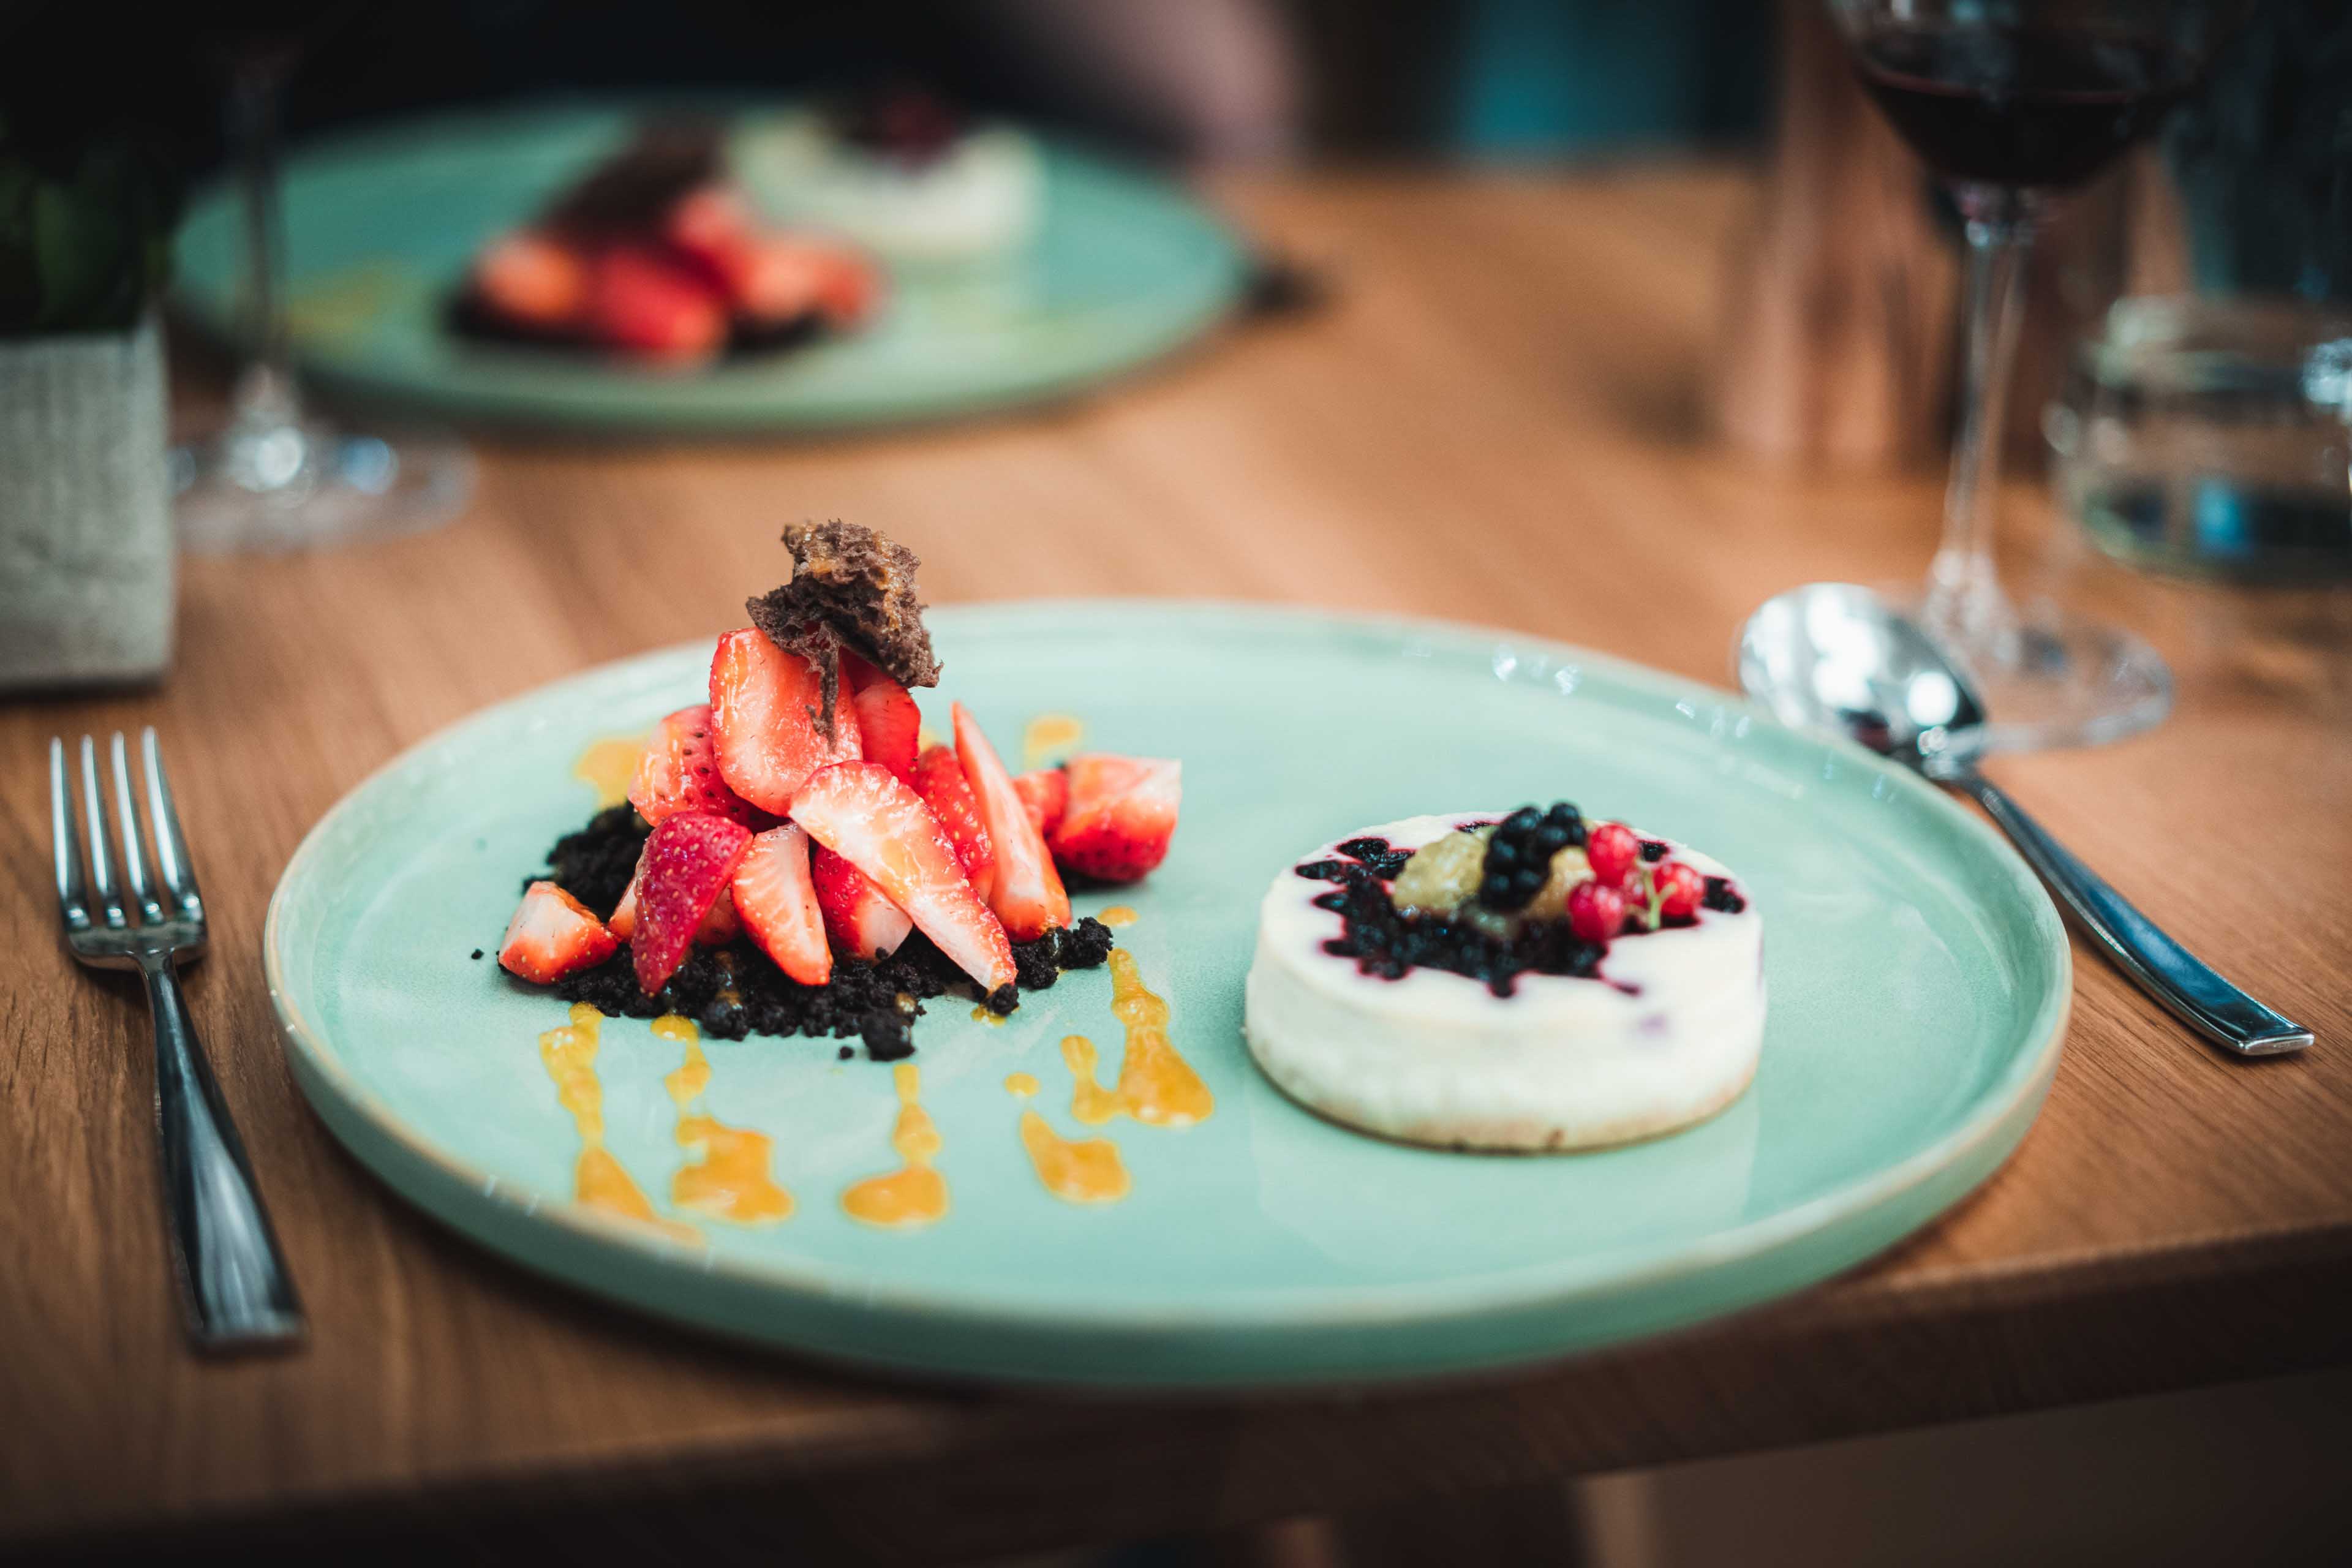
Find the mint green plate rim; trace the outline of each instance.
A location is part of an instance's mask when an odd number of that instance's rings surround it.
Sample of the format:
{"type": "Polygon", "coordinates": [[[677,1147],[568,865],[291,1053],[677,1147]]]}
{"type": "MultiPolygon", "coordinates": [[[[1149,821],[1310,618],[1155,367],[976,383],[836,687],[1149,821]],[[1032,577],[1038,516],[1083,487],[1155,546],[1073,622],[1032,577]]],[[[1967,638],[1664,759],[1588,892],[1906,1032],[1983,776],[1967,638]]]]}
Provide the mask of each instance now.
{"type": "MultiPolygon", "coordinates": [[[[1248,284],[1248,248],[1228,226],[1176,184],[1075,144],[1041,137],[1048,207],[1031,259],[1039,275],[1060,279],[1049,307],[977,322],[977,336],[950,338],[934,368],[910,376],[881,350],[891,319],[862,336],[677,375],[506,345],[459,343],[441,328],[436,305],[479,243],[528,217],[551,193],[646,113],[677,109],[747,116],[789,105],[718,99],[619,102],[551,99],[397,120],[340,132],[300,146],[286,160],[282,206],[288,240],[287,294],[298,300],[322,270],[381,263],[416,276],[351,334],[290,331],[296,368],[319,387],[353,400],[515,428],[658,436],[788,435],[929,423],[1053,404],[1129,376],[1206,338],[1232,316],[1248,284]],[[437,159],[470,162],[484,190],[474,202],[408,203],[381,209],[367,199],[372,184],[420,177],[437,159]],[[1152,249],[1121,252],[1146,233],[1152,249]],[[504,140],[513,158],[485,157],[504,140]],[[312,203],[339,218],[314,220],[312,203]]],[[[172,303],[187,321],[219,343],[235,342],[236,192],[218,184],[197,193],[176,244],[172,303]]],[[[921,269],[893,286],[934,300],[954,281],[921,269]]]]}
{"type": "Polygon", "coordinates": [[[1103,1313],[1059,1310],[971,1289],[894,1289],[862,1281],[846,1293],[833,1270],[723,1258],[569,1202],[518,1190],[422,1137],[373,1100],[289,992],[289,910],[343,822],[479,734],[507,731],[538,708],[702,654],[700,640],[603,665],[481,710],[421,741],[354,787],[305,836],[271,897],[262,937],[264,972],[293,1076],[329,1130],[400,1196],[508,1259],[626,1306],[741,1340],[844,1363],[969,1383],[1169,1392],[1416,1381],[1556,1360],[1751,1308],[1860,1264],[1937,1218],[1992,1175],[2030,1130],[2054,1075],[2072,1001],[2072,952],[2054,905],[2006,841],[1930,784],[1849,742],[1795,734],[1725,691],[1542,637],[1449,622],[1205,601],[1106,599],[1013,601],[934,610],[933,628],[950,643],[1036,618],[1115,626],[1138,614],[1197,618],[1204,629],[1294,626],[1390,646],[1395,655],[1419,649],[1546,657],[1694,720],[1708,710],[1811,748],[1937,815],[1999,874],[2049,981],[2017,1021],[2008,1065],[1948,1131],[1859,1180],[1718,1232],[1650,1267],[1597,1272],[1579,1258],[1471,1279],[1229,1293],[1230,1309],[1103,1313]]]}

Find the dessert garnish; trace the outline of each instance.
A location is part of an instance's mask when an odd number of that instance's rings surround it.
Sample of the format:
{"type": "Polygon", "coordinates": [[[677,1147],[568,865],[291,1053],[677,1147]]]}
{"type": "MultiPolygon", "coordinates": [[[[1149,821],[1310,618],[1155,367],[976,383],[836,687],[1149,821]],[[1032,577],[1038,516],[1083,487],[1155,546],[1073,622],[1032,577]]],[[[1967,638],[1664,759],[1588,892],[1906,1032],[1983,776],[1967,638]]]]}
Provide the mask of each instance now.
{"type": "Polygon", "coordinates": [[[1065,969],[1102,965],[1113,949],[1108,927],[1073,915],[1063,873],[1122,883],[1145,877],[1168,853],[1181,799],[1181,768],[1173,761],[1088,754],[1014,778],[963,704],[951,704],[953,744],[919,749],[922,719],[908,685],[935,683],[940,671],[915,590],[916,556],[872,531],[837,521],[787,530],[792,580],[751,603],[756,624],[717,639],[707,701],[678,710],[661,721],[641,754],[624,805],[607,808],[551,848],[547,870],[530,879],[499,954],[509,973],[608,1014],[682,1016],[716,1038],[755,1033],[861,1036],[877,1059],[906,1057],[924,1000],[959,991],[998,1017],[1016,1010],[1022,990],[1051,986],[1065,969]]]}
{"type": "Polygon", "coordinates": [[[1439,968],[1484,981],[1499,996],[1510,996],[1521,973],[1594,976],[1612,939],[1691,925],[1714,882],[1719,908],[1734,912],[1741,905],[1724,879],[1706,879],[1682,860],[1664,860],[1665,843],[1642,840],[1621,823],[1587,826],[1575,805],[1558,801],[1547,809],[1529,805],[1498,820],[1464,821],[1451,833],[1408,852],[1373,836],[1337,845],[1338,855],[1301,864],[1297,876],[1340,884],[1315,902],[1342,915],[1343,932],[1326,942],[1326,952],[1356,960],[1365,973],[1398,978],[1413,967],[1439,968]]]}
{"type": "Polygon", "coordinates": [[[922,621],[923,606],[913,586],[919,562],[912,552],[860,525],[835,521],[789,525],[782,537],[793,568],[785,584],[746,604],[753,626],[778,647],[812,662],[824,677],[823,726],[831,724],[839,678],[838,653],[845,646],[902,688],[936,687],[941,669],[922,621]]]}

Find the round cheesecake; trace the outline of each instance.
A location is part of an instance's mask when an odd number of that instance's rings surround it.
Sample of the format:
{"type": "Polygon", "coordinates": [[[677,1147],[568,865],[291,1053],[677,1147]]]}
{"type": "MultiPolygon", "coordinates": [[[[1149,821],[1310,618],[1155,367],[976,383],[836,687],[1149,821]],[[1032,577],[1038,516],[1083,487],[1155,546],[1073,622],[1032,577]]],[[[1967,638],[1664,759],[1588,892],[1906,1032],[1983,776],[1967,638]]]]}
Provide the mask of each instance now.
{"type": "Polygon", "coordinates": [[[1291,1098],[1336,1121],[1388,1137],[1440,1147],[1530,1151],[1583,1149],[1654,1136],[1706,1119],[1737,1099],[1753,1079],[1766,1016],[1761,918],[1727,868],[1690,847],[1643,835],[1709,880],[1710,898],[1685,923],[1612,938],[1580,973],[1527,973],[1481,977],[1328,949],[1350,945],[1347,917],[1337,908],[1335,867],[1361,866],[1362,840],[1384,840],[1392,851],[1411,851],[1502,813],[1418,816],[1348,834],[1278,873],[1262,902],[1259,935],[1245,989],[1244,1037],[1261,1069],[1291,1098]]]}
{"type": "Polygon", "coordinates": [[[1045,177],[1040,152],[1029,134],[1007,125],[986,125],[965,132],[937,155],[914,163],[869,151],[845,140],[823,114],[807,110],[774,117],[739,135],[733,150],[733,166],[764,216],[777,223],[839,234],[896,265],[968,263],[1011,254],[1029,244],[1043,213],[1045,177]]]}

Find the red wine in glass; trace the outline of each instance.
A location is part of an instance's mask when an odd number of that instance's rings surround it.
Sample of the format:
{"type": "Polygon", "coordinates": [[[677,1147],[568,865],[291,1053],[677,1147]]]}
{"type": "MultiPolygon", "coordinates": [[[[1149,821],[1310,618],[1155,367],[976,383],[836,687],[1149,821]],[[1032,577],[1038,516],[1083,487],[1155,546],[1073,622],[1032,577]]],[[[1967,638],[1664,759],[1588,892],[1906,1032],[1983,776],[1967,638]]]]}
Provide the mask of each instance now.
{"type": "Polygon", "coordinates": [[[1990,715],[1985,744],[1999,751],[2113,740],[2159,721],[2170,705],[2169,676],[2160,658],[2138,637],[2052,604],[2016,605],[2001,588],[1992,552],[2004,405],[2021,312],[2020,282],[2034,231],[2064,194],[2109,168],[2189,92],[2209,58],[2254,0],[1827,0],[1862,84],[1895,130],[1948,185],[1963,217],[1968,251],[1963,373],[1942,540],[1922,590],[1903,604],[1969,675],[1990,715]]]}
{"type": "Polygon", "coordinates": [[[1949,179],[2032,189],[2064,188],[2084,183],[2151,130],[2189,88],[2196,62],[2160,40],[2022,27],[1882,26],[1864,32],[1853,45],[1863,83],[1900,134],[1936,171],[1949,179]]]}

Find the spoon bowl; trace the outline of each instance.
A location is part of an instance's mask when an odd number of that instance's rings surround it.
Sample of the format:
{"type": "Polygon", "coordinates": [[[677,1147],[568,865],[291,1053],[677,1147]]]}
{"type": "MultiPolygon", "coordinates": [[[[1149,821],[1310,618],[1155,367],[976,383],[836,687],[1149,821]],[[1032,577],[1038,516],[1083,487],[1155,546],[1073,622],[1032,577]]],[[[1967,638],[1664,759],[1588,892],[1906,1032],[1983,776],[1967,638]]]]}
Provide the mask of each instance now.
{"type": "Polygon", "coordinates": [[[1866,587],[1844,584],[1816,584],[1786,592],[1759,607],[1743,630],[1738,651],[1738,678],[1744,689],[1792,728],[1841,734],[1924,772],[1948,771],[1984,750],[1986,713],[1971,684],[1921,628],[1866,587]]]}
{"type": "Polygon", "coordinates": [[[1846,736],[1974,799],[2009,837],[2057,899],[2104,952],[2148,994],[2214,1042],[2241,1056],[2278,1055],[2310,1046],[2312,1034],[2249,996],[2176,942],[2055,840],[2004,791],[1977,771],[1976,763],[1999,732],[1966,676],[1917,626],[1869,589],[1845,584],[1815,584],[1785,592],[1757,609],[1741,633],[1735,658],[1742,688],[1790,727],[1846,736]]]}

